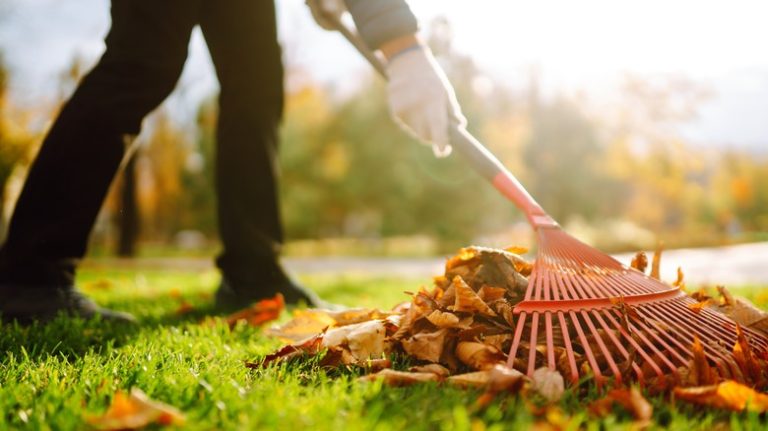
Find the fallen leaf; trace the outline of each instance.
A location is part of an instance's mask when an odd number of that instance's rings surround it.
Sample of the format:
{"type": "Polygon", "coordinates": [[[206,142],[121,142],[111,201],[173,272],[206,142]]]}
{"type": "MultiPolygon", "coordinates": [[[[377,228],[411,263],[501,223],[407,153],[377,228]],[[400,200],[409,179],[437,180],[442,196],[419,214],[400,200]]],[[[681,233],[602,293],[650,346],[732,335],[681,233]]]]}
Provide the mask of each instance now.
{"type": "Polygon", "coordinates": [[[380,357],[384,351],[384,342],[386,333],[383,321],[379,320],[372,320],[374,321],[365,322],[355,325],[355,329],[347,335],[347,343],[352,354],[359,360],[365,360],[374,357],[380,357]]]}
{"type": "Polygon", "coordinates": [[[484,285],[478,290],[478,295],[483,301],[487,303],[498,300],[503,299],[507,291],[506,288],[499,287],[495,287],[484,285]]]}
{"type": "Polygon", "coordinates": [[[717,309],[731,319],[745,327],[760,331],[764,333],[768,334],[768,313],[760,309],[744,298],[739,298],[733,297],[727,289],[722,286],[718,286],[718,291],[721,293],[722,303],[717,309]]]}
{"type": "Polygon", "coordinates": [[[478,313],[490,316],[496,316],[496,314],[477,294],[460,276],[456,276],[453,280],[453,285],[455,288],[455,299],[453,309],[456,312],[461,312],[478,313]]]}
{"type": "Polygon", "coordinates": [[[340,311],[318,310],[334,320],[336,326],[342,326],[359,323],[376,319],[383,319],[389,316],[396,314],[396,312],[383,311],[378,309],[355,308],[340,311]]]}
{"type": "Polygon", "coordinates": [[[409,371],[412,372],[432,373],[437,375],[442,378],[446,377],[450,375],[450,370],[439,364],[434,363],[418,366],[409,367],[409,371]]]}
{"type": "Polygon", "coordinates": [[[715,384],[720,379],[715,369],[710,366],[698,336],[694,335],[694,340],[692,346],[692,351],[693,357],[690,362],[689,367],[689,372],[688,376],[690,384],[694,386],[715,384]]]}
{"type": "Polygon", "coordinates": [[[640,272],[644,273],[647,267],[648,263],[647,255],[642,251],[638,251],[631,261],[630,266],[640,272]]]}
{"type": "Polygon", "coordinates": [[[752,386],[761,387],[765,386],[766,381],[763,370],[766,367],[760,363],[753,353],[752,347],[738,322],[736,325],[737,340],[733,347],[733,356],[744,376],[748,378],[752,386]]]}
{"type": "Polygon", "coordinates": [[[336,320],[331,317],[328,313],[322,310],[312,309],[296,309],[293,313],[293,318],[282,325],[269,328],[265,331],[265,335],[272,336],[286,340],[294,341],[298,341],[319,333],[336,324],[336,320]]]}
{"type": "Polygon", "coordinates": [[[701,310],[706,307],[707,307],[712,303],[711,299],[706,299],[706,300],[691,304],[688,304],[688,308],[696,314],[700,314],[701,310]]]}
{"type": "Polygon", "coordinates": [[[685,286],[684,279],[684,274],[681,267],[677,267],[677,276],[676,281],[672,283],[673,286],[683,288],[683,290],[685,286]]]}
{"type": "Polygon", "coordinates": [[[239,321],[245,321],[248,325],[255,326],[259,326],[270,321],[275,320],[279,317],[285,306],[284,300],[282,294],[278,293],[272,298],[264,299],[257,302],[251,306],[227,316],[225,320],[230,327],[234,327],[239,321]]]}
{"type": "Polygon", "coordinates": [[[768,411],[768,395],[756,391],[746,386],[732,380],[727,380],[715,385],[683,388],[679,387],[674,389],[674,394],[676,398],[697,404],[736,411],[748,410],[762,413],[768,411]]]}
{"type": "Polygon", "coordinates": [[[654,278],[658,280],[660,279],[660,267],[661,257],[663,250],[663,243],[659,242],[653,256],[650,277],[654,278]]]}
{"type": "Polygon", "coordinates": [[[640,391],[636,386],[629,389],[614,389],[609,391],[605,397],[593,402],[588,406],[588,410],[594,415],[601,417],[607,416],[612,410],[613,403],[618,404],[630,413],[635,420],[635,427],[642,428],[649,426],[652,417],[653,409],[652,405],[645,399],[640,391]]]}
{"type": "Polygon", "coordinates": [[[429,333],[418,333],[411,337],[401,341],[402,346],[406,353],[418,359],[433,362],[439,362],[444,348],[446,334],[448,330],[442,329],[435,332],[429,333]]]}
{"type": "Polygon", "coordinates": [[[458,359],[463,363],[473,369],[480,370],[492,369],[495,365],[506,362],[506,355],[495,347],[483,343],[463,341],[458,343],[455,352],[458,359]]]}
{"type": "Polygon", "coordinates": [[[275,352],[266,356],[259,362],[246,362],[245,367],[253,369],[257,369],[266,367],[273,363],[283,361],[306,354],[309,355],[316,355],[322,348],[323,337],[321,333],[296,344],[288,345],[281,348],[275,352]]]}
{"type": "Polygon", "coordinates": [[[385,369],[378,372],[378,373],[366,375],[359,378],[360,381],[371,381],[382,380],[384,385],[398,387],[403,386],[407,386],[415,384],[434,381],[438,381],[440,379],[438,375],[430,372],[410,372],[398,371],[390,369],[385,369]]]}
{"type": "Polygon", "coordinates": [[[486,370],[482,371],[479,371],[449,376],[446,381],[451,385],[463,388],[483,388],[487,386],[490,380],[490,370],[486,370]]]}
{"type": "Polygon", "coordinates": [[[438,310],[435,310],[425,318],[438,328],[450,328],[458,326],[460,320],[458,316],[449,312],[442,312],[438,310]]]}
{"type": "Polygon", "coordinates": [[[565,390],[563,377],[558,371],[549,369],[548,367],[542,367],[535,370],[531,377],[532,382],[531,389],[540,395],[549,403],[554,403],[560,400],[565,390]]]}
{"type": "Polygon", "coordinates": [[[102,416],[86,416],[86,421],[92,426],[101,430],[119,430],[143,428],[151,424],[166,425],[182,425],[186,419],[178,409],[163,403],[152,400],[142,391],[133,387],[128,395],[120,391],[116,392],[108,409],[102,416]]]}

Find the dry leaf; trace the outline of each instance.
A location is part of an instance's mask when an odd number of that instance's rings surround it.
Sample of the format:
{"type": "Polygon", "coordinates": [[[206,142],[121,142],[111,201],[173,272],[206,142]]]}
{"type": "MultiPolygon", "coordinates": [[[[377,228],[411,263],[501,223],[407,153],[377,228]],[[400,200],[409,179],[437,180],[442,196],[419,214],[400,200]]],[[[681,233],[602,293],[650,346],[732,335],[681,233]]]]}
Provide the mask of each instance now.
{"type": "Polygon", "coordinates": [[[552,403],[559,401],[563,394],[565,389],[564,384],[564,380],[562,376],[558,371],[549,369],[548,367],[543,367],[535,370],[531,378],[532,382],[531,387],[534,391],[543,397],[547,402],[552,403]]]}
{"type": "Polygon", "coordinates": [[[693,358],[690,362],[688,380],[690,384],[694,386],[715,384],[719,379],[719,377],[716,370],[710,366],[698,336],[694,335],[694,341],[692,347],[693,358]]]}
{"type": "Polygon", "coordinates": [[[594,401],[588,406],[588,410],[594,415],[600,417],[604,417],[611,413],[613,404],[616,403],[632,414],[636,422],[636,426],[643,427],[649,425],[652,417],[653,409],[651,405],[643,396],[637,387],[633,387],[630,389],[616,389],[610,390],[604,398],[594,401]]]}
{"type": "Polygon", "coordinates": [[[753,386],[760,387],[765,386],[765,377],[763,371],[765,364],[761,364],[755,356],[749,342],[740,325],[736,323],[737,340],[733,347],[733,357],[745,377],[748,377],[753,386]]]}
{"type": "Polygon", "coordinates": [[[442,329],[435,332],[429,333],[420,333],[401,341],[402,346],[406,353],[418,359],[433,362],[439,362],[443,352],[447,330],[442,329]]]}
{"type": "Polygon", "coordinates": [[[465,341],[458,343],[455,352],[458,359],[463,363],[473,369],[480,370],[492,369],[495,365],[504,363],[506,359],[506,355],[495,347],[477,342],[469,342],[465,341]]]}
{"type": "Polygon", "coordinates": [[[273,363],[288,360],[305,354],[310,355],[315,355],[322,349],[323,335],[317,335],[298,343],[285,346],[273,353],[265,356],[263,360],[259,362],[246,362],[245,367],[253,369],[257,369],[266,367],[273,363]]]}
{"type": "Polygon", "coordinates": [[[455,288],[455,300],[453,310],[457,312],[461,312],[478,313],[490,316],[496,316],[496,314],[477,294],[460,276],[456,276],[453,280],[453,285],[455,288]]]}
{"type": "Polygon", "coordinates": [[[298,341],[319,333],[336,324],[336,321],[326,312],[322,310],[312,309],[296,309],[293,313],[293,318],[282,325],[269,328],[265,332],[266,335],[272,336],[291,341],[298,341]]]}
{"type": "Polygon", "coordinates": [[[728,290],[721,286],[717,286],[721,296],[723,304],[718,307],[718,310],[736,322],[746,327],[768,334],[768,313],[760,309],[744,298],[736,298],[732,296],[728,290]]]}
{"type": "Polygon", "coordinates": [[[347,347],[352,355],[359,361],[363,361],[372,357],[379,357],[384,351],[384,343],[386,332],[383,320],[373,320],[365,322],[335,328],[331,328],[327,330],[323,337],[322,346],[327,348],[334,347],[347,347]]]}
{"type": "Polygon", "coordinates": [[[107,411],[102,416],[87,416],[86,421],[95,428],[102,430],[122,430],[143,428],[151,424],[166,425],[182,425],[186,419],[178,409],[163,403],[152,400],[142,391],[137,388],[132,388],[128,396],[121,391],[116,392],[107,411]]]}
{"type": "Polygon", "coordinates": [[[425,318],[438,328],[451,328],[459,326],[460,319],[456,315],[449,312],[442,312],[438,310],[435,310],[425,318]]]}
{"type": "Polygon", "coordinates": [[[429,364],[418,366],[414,366],[409,368],[410,373],[411,372],[428,373],[432,373],[437,375],[442,378],[448,377],[451,371],[441,365],[434,363],[431,364],[429,364]]]}
{"type": "Polygon", "coordinates": [[[706,307],[707,307],[712,303],[711,299],[706,299],[706,300],[691,304],[688,304],[688,308],[696,314],[700,314],[701,310],[706,307]]]}
{"type": "Polygon", "coordinates": [[[234,313],[225,318],[228,326],[233,327],[240,321],[246,321],[248,325],[255,326],[259,326],[270,321],[275,320],[279,317],[285,306],[283,295],[279,293],[272,298],[264,299],[257,302],[249,307],[234,313]]]}
{"type": "Polygon", "coordinates": [[[419,383],[434,381],[439,381],[439,375],[429,372],[406,372],[389,369],[385,369],[378,372],[378,373],[366,375],[359,378],[360,381],[369,381],[382,380],[385,385],[390,386],[407,386],[419,383]]]}
{"type": "Polygon", "coordinates": [[[446,381],[450,384],[456,386],[463,388],[483,388],[487,386],[490,380],[490,370],[483,371],[479,371],[449,376],[446,381]]]}
{"type": "Polygon", "coordinates": [[[768,395],[756,391],[746,386],[731,380],[727,380],[719,384],[707,386],[683,388],[678,387],[674,389],[674,394],[676,398],[697,404],[736,411],[742,411],[746,409],[753,411],[762,413],[768,411],[768,395]]]}
{"type": "Polygon", "coordinates": [[[647,267],[648,263],[647,255],[643,251],[639,251],[632,259],[630,265],[633,268],[639,271],[644,273],[647,267]]]}
{"type": "Polygon", "coordinates": [[[684,278],[684,274],[681,267],[677,267],[677,276],[676,281],[672,283],[673,286],[683,288],[685,287],[684,278]]]}
{"type": "Polygon", "coordinates": [[[478,290],[478,295],[484,302],[489,303],[498,300],[503,299],[507,291],[506,288],[499,287],[495,287],[484,285],[478,290]]]}
{"type": "Polygon", "coordinates": [[[335,321],[335,326],[342,326],[364,322],[376,319],[384,319],[397,313],[393,311],[391,312],[383,311],[376,309],[355,308],[340,311],[318,310],[317,311],[322,312],[335,321]]]}
{"type": "Polygon", "coordinates": [[[663,243],[660,241],[655,251],[653,256],[650,277],[660,280],[660,265],[661,257],[663,249],[663,243]]]}

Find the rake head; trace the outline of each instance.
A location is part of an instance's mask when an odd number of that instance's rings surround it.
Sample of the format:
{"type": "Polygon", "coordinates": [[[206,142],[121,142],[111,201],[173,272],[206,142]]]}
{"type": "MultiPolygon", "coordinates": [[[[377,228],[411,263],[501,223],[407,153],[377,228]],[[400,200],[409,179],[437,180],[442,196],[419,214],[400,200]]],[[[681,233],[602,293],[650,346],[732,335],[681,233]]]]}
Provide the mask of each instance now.
{"type": "MultiPolygon", "coordinates": [[[[517,317],[512,345],[509,354],[509,365],[524,370],[530,375],[539,366],[569,370],[564,377],[573,383],[590,374],[600,386],[610,379],[618,385],[627,380],[635,380],[642,384],[651,383],[680,382],[682,370],[689,366],[694,356],[692,346],[698,337],[708,359],[714,364],[721,377],[744,380],[731,352],[737,341],[737,324],[723,314],[704,308],[695,311],[691,306],[697,302],[676,287],[665,284],[634,269],[623,265],[611,257],[573,238],[554,224],[537,227],[539,248],[524,299],[513,308],[517,317]]],[[[768,338],[757,332],[744,327],[744,333],[755,355],[763,359],[768,358],[768,338]]]]}

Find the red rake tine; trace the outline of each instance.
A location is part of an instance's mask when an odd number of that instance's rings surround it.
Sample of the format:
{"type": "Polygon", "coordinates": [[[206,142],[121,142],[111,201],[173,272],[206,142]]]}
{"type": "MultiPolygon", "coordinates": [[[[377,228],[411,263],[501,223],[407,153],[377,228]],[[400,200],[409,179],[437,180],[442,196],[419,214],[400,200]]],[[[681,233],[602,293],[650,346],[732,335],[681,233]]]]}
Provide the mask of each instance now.
{"type": "MultiPolygon", "coordinates": [[[[562,338],[570,370],[569,381],[575,383],[582,377],[575,359],[574,338],[580,342],[592,373],[599,387],[611,375],[617,385],[624,379],[609,346],[613,346],[622,360],[630,360],[630,353],[621,341],[625,340],[643,360],[647,362],[658,378],[663,379],[669,375],[678,380],[677,366],[686,366],[692,355],[692,345],[694,334],[700,339],[706,355],[725,376],[737,371],[730,350],[736,341],[735,322],[725,316],[705,309],[697,313],[687,307],[695,302],[677,287],[672,287],[621,264],[611,257],[577,240],[561,230],[557,222],[548,215],[514,176],[500,163],[498,159],[463,127],[457,127],[451,131],[451,144],[470,166],[520,209],[537,235],[539,249],[524,299],[514,307],[514,313],[518,316],[508,359],[508,366],[514,366],[523,340],[530,342],[527,362],[523,368],[530,376],[534,371],[542,318],[547,367],[555,369],[554,316],[562,338]],[[621,326],[623,317],[616,307],[618,301],[634,309],[644,322],[633,316],[627,319],[636,339],[621,326]],[[597,354],[602,354],[607,366],[601,369],[597,354]],[[595,344],[591,346],[587,337],[591,337],[595,344]],[[524,334],[529,324],[530,334],[524,334]]],[[[329,14],[327,19],[363,56],[386,79],[385,67],[381,59],[370,51],[355,30],[329,14]]],[[[758,332],[743,328],[757,357],[768,357],[768,338],[758,332]]],[[[631,366],[639,382],[643,384],[646,376],[634,360],[631,366]]]]}

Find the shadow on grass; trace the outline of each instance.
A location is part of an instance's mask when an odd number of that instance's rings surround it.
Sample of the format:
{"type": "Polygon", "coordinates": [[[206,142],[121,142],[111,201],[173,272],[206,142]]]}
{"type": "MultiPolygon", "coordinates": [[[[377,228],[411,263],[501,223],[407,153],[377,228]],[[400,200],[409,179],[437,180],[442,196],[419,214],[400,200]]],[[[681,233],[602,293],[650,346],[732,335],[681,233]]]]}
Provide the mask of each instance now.
{"type": "MultiPolygon", "coordinates": [[[[22,324],[16,321],[0,323],[0,352],[34,360],[43,360],[52,355],[72,360],[89,353],[103,354],[114,348],[131,343],[141,332],[150,331],[163,327],[174,326],[201,322],[205,317],[220,315],[211,303],[196,306],[184,313],[179,313],[175,311],[143,315],[138,313],[138,324],[130,324],[106,321],[99,318],[87,319],[69,317],[63,314],[48,322],[33,322],[29,324],[22,324]]],[[[134,311],[156,307],[157,298],[138,298],[130,301],[130,309],[134,311]]]]}

